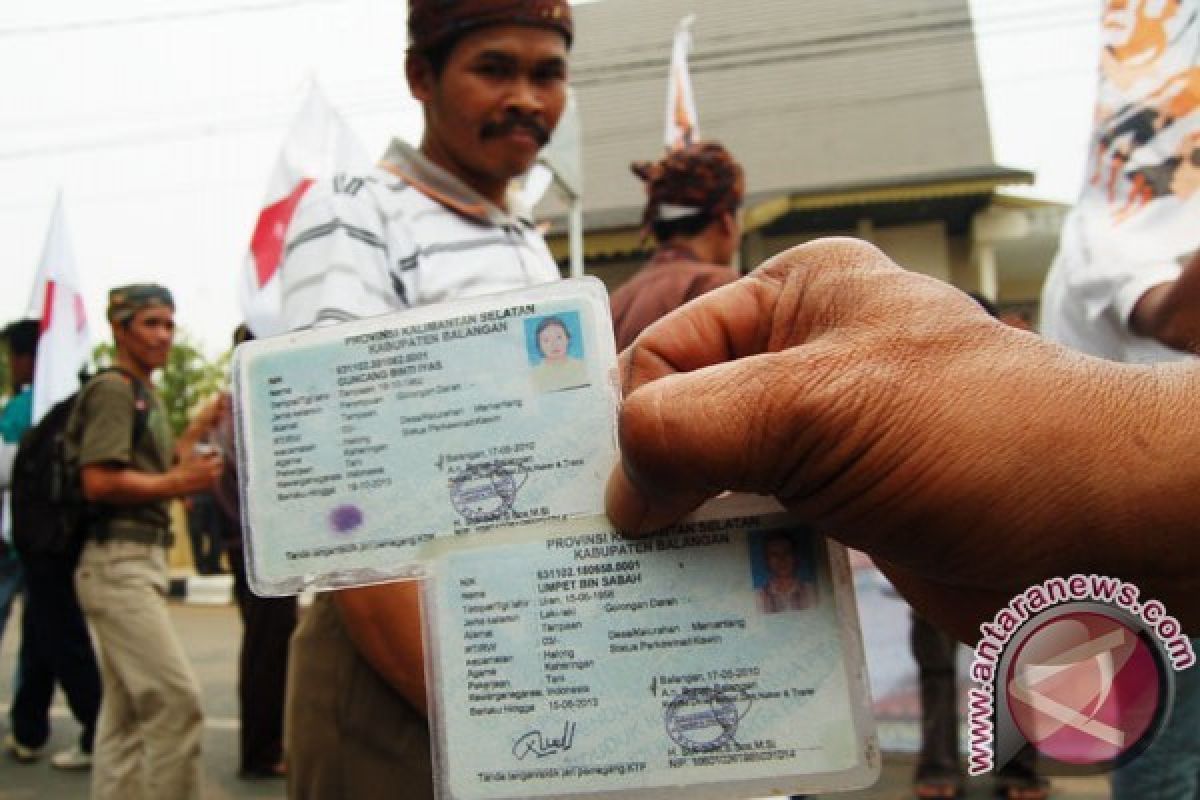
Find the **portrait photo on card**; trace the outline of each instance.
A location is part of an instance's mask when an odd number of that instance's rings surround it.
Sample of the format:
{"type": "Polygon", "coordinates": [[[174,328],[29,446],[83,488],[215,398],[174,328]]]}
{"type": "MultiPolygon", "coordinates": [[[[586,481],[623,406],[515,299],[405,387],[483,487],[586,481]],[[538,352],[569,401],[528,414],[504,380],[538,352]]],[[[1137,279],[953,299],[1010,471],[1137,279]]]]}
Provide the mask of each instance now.
{"type": "Polygon", "coordinates": [[[752,578],[758,610],[763,613],[774,613],[806,610],[816,607],[818,600],[815,564],[812,544],[808,534],[802,531],[770,530],[755,533],[748,537],[752,578]]]}
{"type": "Polygon", "coordinates": [[[531,379],[537,391],[545,393],[582,388],[590,385],[582,326],[579,311],[570,311],[529,318],[525,322],[526,351],[531,369],[531,379]]]}

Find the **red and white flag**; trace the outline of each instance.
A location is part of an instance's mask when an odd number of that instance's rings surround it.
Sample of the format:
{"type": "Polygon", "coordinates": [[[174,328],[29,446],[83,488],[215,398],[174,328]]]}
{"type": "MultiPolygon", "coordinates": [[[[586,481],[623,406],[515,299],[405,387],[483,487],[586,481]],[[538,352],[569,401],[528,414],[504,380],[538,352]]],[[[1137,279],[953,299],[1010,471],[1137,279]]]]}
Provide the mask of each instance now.
{"type": "Polygon", "coordinates": [[[360,174],[368,170],[372,163],[350,128],[328,102],[314,83],[300,111],[293,120],[270,180],[264,203],[251,239],[249,251],[239,280],[242,309],[246,323],[256,336],[265,337],[285,332],[282,317],[282,290],[279,268],[284,257],[283,249],[288,226],[300,200],[315,180],[344,172],[360,174]]]}
{"type": "Polygon", "coordinates": [[[29,303],[29,316],[40,318],[40,336],[33,385],[33,419],[35,423],[57,403],[76,391],[80,386],[79,373],[90,358],[92,344],[79,276],[66,224],[61,192],[56,200],[29,303]]]}
{"type": "Polygon", "coordinates": [[[689,15],[680,22],[676,30],[668,80],[665,139],[668,150],[676,150],[699,140],[699,122],[688,65],[688,58],[692,44],[691,27],[695,19],[694,15],[689,15]]]}

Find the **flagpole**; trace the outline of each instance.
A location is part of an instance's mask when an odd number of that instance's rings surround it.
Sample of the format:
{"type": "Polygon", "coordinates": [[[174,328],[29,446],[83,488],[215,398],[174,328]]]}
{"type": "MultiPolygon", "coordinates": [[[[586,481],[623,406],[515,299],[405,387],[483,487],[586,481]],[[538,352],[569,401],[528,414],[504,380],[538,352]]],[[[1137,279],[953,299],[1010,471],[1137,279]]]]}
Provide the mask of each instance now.
{"type": "MultiPolygon", "coordinates": [[[[584,188],[582,150],[582,127],[577,100],[573,92],[569,91],[566,105],[551,140],[538,157],[538,168],[548,169],[553,177],[552,183],[567,207],[568,263],[570,276],[575,278],[584,276],[584,223],[583,200],[584,188]]],[[[526,194],[523,198],[528,208],[532,210],[550,184],[535,182],[532,192],[526,194]]]]}
{"type": "Polygon", "coordinates": [[[568,232],[569,237],[570,273],[572,278],[584,277],[584,213],[582,197],[572,196],[568,232]]]}

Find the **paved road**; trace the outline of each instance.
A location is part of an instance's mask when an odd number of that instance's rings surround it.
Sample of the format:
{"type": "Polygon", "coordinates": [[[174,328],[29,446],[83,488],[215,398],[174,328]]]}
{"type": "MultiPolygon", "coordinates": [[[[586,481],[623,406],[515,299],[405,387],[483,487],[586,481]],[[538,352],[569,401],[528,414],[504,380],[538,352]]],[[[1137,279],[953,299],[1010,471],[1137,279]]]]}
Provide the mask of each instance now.
{"type": "MultiPolygon", "coordinates": [[[[207,723],[205,743],[205,799],[224,800],[228,798],[284,798],[283,782],[247,783],[236,778],[238,734],[236,684],[236,661],[240,638],[240,622],[233,606],[204,607],[172,605],[171,614],[202,685],[207,723]]],[[[51,767],[45,759],[35,765],[21,765],[6,757],[0,757],[0,800],[25,800],[35,798],[50,800],[82,800],[88,796],[88,773],[66,773],[51,767]]],[[[0,707],[5,711],[0,730],[7,733],[7,704],[11,699],[15,653],[19,637],[11,622],[0,651],[0,707]]],[[[47,752],[51,753],[70,746],[76,739],[79,729],[60,695],[56,698],[52,721],[54,728],[47,752]]]]}

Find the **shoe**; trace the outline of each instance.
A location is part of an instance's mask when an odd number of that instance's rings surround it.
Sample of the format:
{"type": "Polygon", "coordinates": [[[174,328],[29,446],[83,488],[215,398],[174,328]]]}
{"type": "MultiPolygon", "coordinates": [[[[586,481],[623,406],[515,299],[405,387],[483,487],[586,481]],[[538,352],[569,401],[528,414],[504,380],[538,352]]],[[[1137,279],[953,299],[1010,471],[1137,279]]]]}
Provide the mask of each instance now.
{"type": "Polygon", "coordinates": [[[93,759],[91,754],[84,751],[77,745],[65,750],[61,751],[53,755],[50,763],[56,768],[64,770],[86,770],[91,768],[93,759]]]}
{"type": "Polygon", "coordinates": [[[14,736],[10,733],[5,738],[3,744],[4,749],[16,761],[23,764],[30,764],[38,761],[41,755],[40,749],[27,747],[16,740],[14,736]]]}

